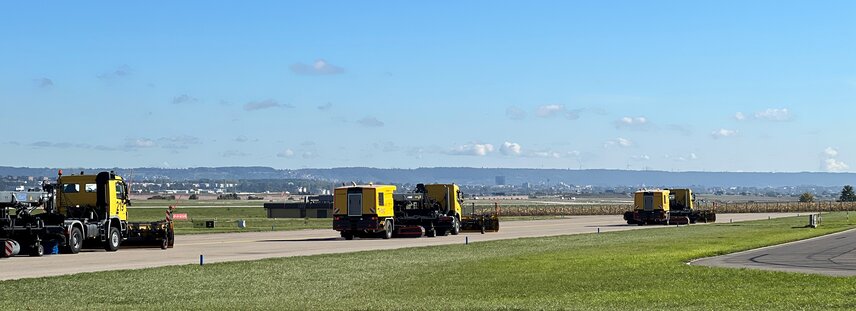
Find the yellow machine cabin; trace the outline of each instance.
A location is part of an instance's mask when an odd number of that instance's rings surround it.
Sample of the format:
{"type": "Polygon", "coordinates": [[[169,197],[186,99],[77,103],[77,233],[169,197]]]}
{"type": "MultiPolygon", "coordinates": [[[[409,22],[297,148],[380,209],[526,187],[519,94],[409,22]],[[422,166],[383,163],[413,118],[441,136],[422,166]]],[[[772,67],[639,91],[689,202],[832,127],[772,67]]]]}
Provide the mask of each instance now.
{"type": "Polygon", "coordinates": [[[393,194],[397,186],[389,185],[366,185],[362,186],[339,187],[334,190],[334,216],[368,216],[373,215],[379,217],[390,217],[394,216],[393,203],[393,194]]]}
{"type": "Polygon", "coordinates": [[[392,185],[356,185],[352,186],[342,187],[334,189],[333,227],[346,239],[350,240],[357,236],[361,237],[378,235],[386,239],[391,238],[394,228],[394,202],[393,193],[397,188],[392,185]]]}
{"type": "Polygon", "coordinates": [[[638,210],[649,211],[661,210],[664,211],[669,211],[670,207],[669,201],[670,191],[668,190],[653,190],[649,191],[639,191],[634,194],[634,209],[638,210]]]}

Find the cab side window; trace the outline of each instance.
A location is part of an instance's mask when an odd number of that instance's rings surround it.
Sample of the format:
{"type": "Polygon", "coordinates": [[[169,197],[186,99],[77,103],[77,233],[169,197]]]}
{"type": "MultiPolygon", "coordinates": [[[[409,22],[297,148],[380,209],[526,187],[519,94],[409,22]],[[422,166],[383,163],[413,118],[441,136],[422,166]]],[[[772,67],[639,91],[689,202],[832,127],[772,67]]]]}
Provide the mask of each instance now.
{"type": "Polygon", "coordinates": [[[124,184],[118,183],[116,185],[116,197],[119,199],[125,199],[125,189],[124,184]]]}
{"type": "Polygon", "coordinates": [[[66,193],[78,193],[79,191],[79,184],[64,184],[63,187],[63,192],[66,193]]]}
{"type": "Polygon", "coordinates": [[[378,200],[379,198],[378,205],[380,206],[384,206],[384,193],[382,192],[381,191],[378,195],[378,200]]]}

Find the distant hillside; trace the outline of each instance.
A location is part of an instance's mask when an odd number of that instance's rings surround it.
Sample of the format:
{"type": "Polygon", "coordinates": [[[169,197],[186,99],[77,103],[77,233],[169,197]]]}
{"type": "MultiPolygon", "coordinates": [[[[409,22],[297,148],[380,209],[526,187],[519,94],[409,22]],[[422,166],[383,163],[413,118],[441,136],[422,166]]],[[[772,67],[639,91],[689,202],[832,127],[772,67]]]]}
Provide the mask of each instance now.
{"type": "MultiPolygon", "coordinates": [[[[575,185],[618,186],[717,186],[771,187],[808,185],[821,186],[839,186],[847,184],[856,184],[856,173],[825,173],[809,172],[787,173],[739,172],[681,172],[613,170],[517,169],[493,168],[453,168],[449,167],[404,169],[386,169],[355,167],[344,168],[281,170],[268,167],[202,167],[181,169],[147,168],[121,169],[85,169],[84,171],[114,170],[121,175],[131,177],[136,180],[151,179],[192,180],[204,179],[219,180],[295,178],[325,180],[336,182],[387,182],[394,183],[445,182],[491,185],[495,183],[495,176],[505,176],[506,184],[517,185],[527,182],[534,184],[544,183],[551,184],[562,182],[575,185]]],[[[0,166],[0,176],[55,176],[57,168],[21,168],[0,166]]],[[[63,168],[67,174],[80,172],[80,168],[63,168]]]]}

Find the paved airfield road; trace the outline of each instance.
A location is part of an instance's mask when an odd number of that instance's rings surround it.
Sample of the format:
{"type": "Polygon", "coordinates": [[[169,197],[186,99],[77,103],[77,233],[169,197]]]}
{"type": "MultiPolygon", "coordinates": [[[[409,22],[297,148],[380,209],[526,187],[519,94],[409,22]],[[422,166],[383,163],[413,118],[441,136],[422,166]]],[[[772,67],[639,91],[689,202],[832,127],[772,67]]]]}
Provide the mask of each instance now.
{"type": "MultiPolygon", "coordinates": [[[[599,228],[603,232],[648,228],[664,228],[660,226],[632,226],[624,224],[620,216],[576,216],[563,219],[502,222],[500,232],[483,234],[475,233],[464,233],[460,235],[430,238],[374,239],[358,239],[349,241],[339,238],[338,233],[330,229],[291,231],[186,235],[177,236],[175,248],[164,251],[157,248],[127,248],[111,253],[100,250],[85,250],[75,255],[49,255],[42,257],[18,256],[14,258],[0,259],[0,280],[27,278],[111,270],[134,269],[175,265],[198,264],[200,254],[204,255],[206,263],[262,259],[267,258],[350,252],[463,243],[466,236],[473,242],[530,237],[593,233],[599,228]]],[[[783,213],[761,213],[757,214],[717,214],[719,221],[743,221],[792,216],[797,214],[783,213]]]]}
{"type": "Polygon", "coordinates": [[[692,262],[693,265],[698,265],[719,267],[742,268],[820,274],[835,276],[856,276],[856,229],[800,241],[720,256],[701,259],[692,262]]]}

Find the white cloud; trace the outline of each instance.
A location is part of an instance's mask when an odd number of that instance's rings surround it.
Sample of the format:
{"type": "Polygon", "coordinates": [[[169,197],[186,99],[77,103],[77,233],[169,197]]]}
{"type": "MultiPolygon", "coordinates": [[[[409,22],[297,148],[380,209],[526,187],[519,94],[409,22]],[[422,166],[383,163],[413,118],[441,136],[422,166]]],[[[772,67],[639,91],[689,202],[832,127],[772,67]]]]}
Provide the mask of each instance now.
{"type": "Polygon", "coordinates": [[[155,147],[156,145],[155,141],[147,138],[138,138],[136,139],[130,139],[126,141],[126,145],[125,146],[129,148],[148,148],[155,147]]]}
{"type": "Polygon", "coordinates": [[[768,109],[761,111],[755,113],[755,118],[757,119],[773,121],[789,121],[792,117],[790,111],[786,108],[768,108],[768,109]]]}
{"type": "Polygon", "coordinates": [[[559,114],[565,110],[565,108],[563,105],[553,104],[548,105],[543,105],[538,107],[536,111],[536,115],[540,117],[553,117],[559,114]]]}
{"type": "Polygon", "coordinates": [[[736,120],[740,121],[744,121],[746,118],[745,114],[741,112],[737,112],[734,117],[736,120]]]}
{"type": "Polygon", "coordinates": [[[304,75],[328,75],[341,74],[345,72],[344,68],[331,64],[326,61],[322,59],[317,59],[313,64],[296,63],[290,66],[290,68],[294,73],[304,75]]]}
{"type": "Polygon", "coordinates": [[[827,147],[823,152],[826,157],[832,158],[837,157],[839,153],[838,150],[832,147],[827,147]]]}
{"type": "Polygon", "coordinates": [[[697,155],[695,153],[690,153],[689,158],[689,159],[694,160],[698,159],[697,155]]]}
{"type": "Polygon", "coordinates": [[[634,160],[641,161],[645,161],[650,160],[650,156],[646,155],[635,155],[637,156],[632,156],[631,159],[634,160]]]}
{"type": "Polygon", "coordinates": [[[516,143],[508,142],[506,140],[500,148],[500,152],[505,155],[509,155],[516,156],[521,154],[521,145],[516,143]]]}
{"type": "Polygon", "coordinates": [[[484,156],[489,153],[494,151],[495,147],[491,144],[467,144],[458,146],[450,150],[447,154],[456,155],[484,156]]]}
{"type": "Polygon", "coordinates": [[[605,149],[607,147],[615,146],[624,147],[630,147],[634,144],[631,140],[624,138],[619,137],[618,139],[612,140],[607,141],[604,145],[605,149]]]}
{"type": "Polygon", "coordinates": [[[556,104],[551,104],[547,105],[543,105],[538,107],[535,112],[536,116],[543,118],[550,118],[558,116],[563,116],[569,120],[574,120],[579,119],[580,113],[584,111],[584,109],[575,109],[571,110],[567,109],[564,105],[556,104]]]}
{"type": "Polygon", "coordinates": [[[824,163],[826,171],[833,172],[838,172],[847,170],[850,167],[845,163],[844,162],[831,158],[827,159],[826,159],[824,163]]]}
{"type": "Polygon", "coordinates": [[[509,119],[516,120],[520,120],[525,119],[526,115],[525,111],[515,106],[511,106],[506,109],[506,115],[509,119]]]}
{"type": "Polygon", "coordinates": [[[648,123],[648,120],[644,117],[639,116],[641,117],[624,117],[619,120],[620,123],[628,125],[643,125],[648,123]]]}
{"type": "Polygon", "coordinates": [[[735,130],[731,130],[722,128],[723,129],[716,130],[711,133],[711,136],[716,139],[720,138],[731,137],[735,136],[739,133],[735,130]]]}
{"type": "Polygon", "coordinates": [[[287,149],[283,151],[276,154],[278,155],[275,156],[282,158],[290,158],[294,156],[294,151],[290,149],[287,149]]]}

